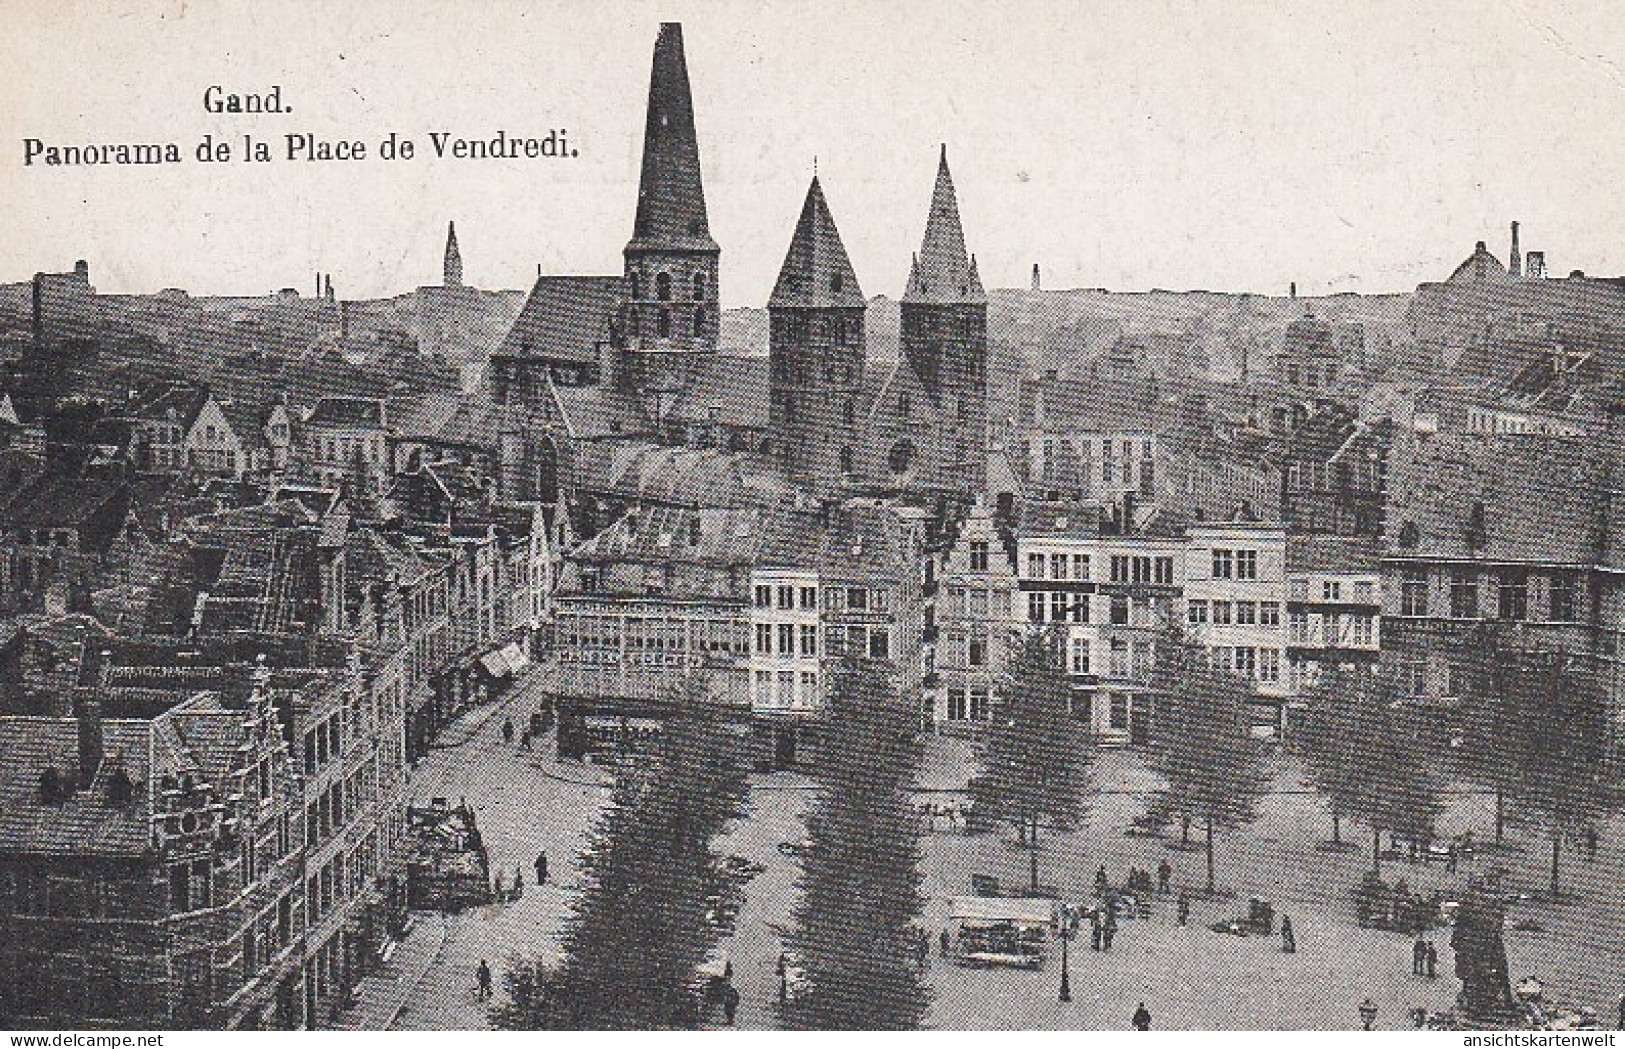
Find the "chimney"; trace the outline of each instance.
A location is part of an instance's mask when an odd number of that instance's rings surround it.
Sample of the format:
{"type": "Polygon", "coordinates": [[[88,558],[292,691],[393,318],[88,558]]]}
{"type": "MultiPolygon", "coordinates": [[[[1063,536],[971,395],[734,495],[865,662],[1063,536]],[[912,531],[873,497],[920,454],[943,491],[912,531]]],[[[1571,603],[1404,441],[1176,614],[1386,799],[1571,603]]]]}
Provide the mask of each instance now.
{"type": "Polygon", "coordinates": [[[322,294],[322,275],[319,270],[315,272],[315,297],[319,299],[322,294]]]}
{"type": "Polygon", "coordinates": [[[1545,277],[1545,266],[1544,251],[1532,251],[1527,253],[1525,276],[1532,279],[1541,279],[1545,277]]]}
{"type": "Polygon", "coordinates": [[[324,277],[325,291],[325,298],[330,302],[334,300],[334,291],[330,272],[324,277]]]}
{"type": "Polygon", "coordinates": [[[1296,301],[1297,297],[1297,289],[1295,281],[1289,283],[1289,295],[1291,300],[1296,301]]]}
{"type": "Polygon", "coordinates": [[[95,685],[76,691],[74,709],[77,731],[78,753],[78,772],[76,784],[79,789],[89,789],[103,760],[102,701],[110,679],[112,664],[112,652],[102,650],[95,685]]]}
{"type": "Polygon", "coordinates": [[[1522,258],[1519,241],[1519,224],[1516,220],[1511,225],[1511,242],[1508,266],[1510,274],[1515,277],[1523,276],[1522,258]]]}
{"type": "Polygon", "coordinates": [[[1036,292],[1041,290],[1041,282],[1040,267],[1038,263],[1034,263],[1032,268],[1031,285],[1031,290],[1036,292]]]}

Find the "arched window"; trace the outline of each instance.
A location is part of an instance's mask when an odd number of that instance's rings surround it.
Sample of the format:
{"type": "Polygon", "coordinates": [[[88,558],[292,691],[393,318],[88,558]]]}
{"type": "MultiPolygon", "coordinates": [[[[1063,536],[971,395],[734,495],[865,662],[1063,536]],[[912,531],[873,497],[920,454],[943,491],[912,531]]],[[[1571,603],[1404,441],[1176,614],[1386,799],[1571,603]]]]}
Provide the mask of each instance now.
{"type": "Polygon", "coordinates": [[[630,298],[634,300],[640,298],[641,288],[641,284],[640,275],[636,272],[632,272],[629,278],[630,298]]]}
{"type": "Polygon", "coordinates": [[[695,335],[699,335],[703,333],[707,317],[705,306],[699,306],[695,308],[693,316],[693,330],[695,335]]]}
{"type": "Polygon", "coordinates": [[[656,288],[657,298],[661,301],[669,301],[671,296],[671,279],[668,273],[661,271],[656,278],[656,288]]]}
{"type": "Polygon", "coordinates": [[[841,291],[843,287],[843,278],[840,271],[836,271],[832,274],[830,282],[831,290],[837,292],[841,291]]]}
{"type": "Polygon", "coordinates": [[[844,474],[852,474],[854,470],[852,449],[848,446],[842,446],[839,451],[839,465],[840,471],[844,474]]]}
{"type": "Polygon", "coordinates": [[[697,301],[702,301],[706,298],[707,282],[707,274],[703,271],[699,271],[694,274],[692,283],[693,289],[693,298],[697,301]]]}
{"type": "Polygon", "coordinates": [[[658,313],[657,320],[657,334],[662,337],[670,335],[671,323],[671,317],[670,310],[665,308],[661,308],[658,313]]]}

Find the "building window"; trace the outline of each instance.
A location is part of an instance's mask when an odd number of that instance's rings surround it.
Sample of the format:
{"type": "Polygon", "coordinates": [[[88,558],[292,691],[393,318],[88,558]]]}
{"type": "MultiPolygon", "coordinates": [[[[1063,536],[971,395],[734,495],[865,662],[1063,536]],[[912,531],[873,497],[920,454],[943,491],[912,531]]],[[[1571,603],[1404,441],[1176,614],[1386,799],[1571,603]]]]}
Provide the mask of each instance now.
{"type": "Polygon", "coordinates": [[[1050,579],[1055,580],[1063,580],[1067,579],[1068,557],[1064,554],[1051,554],[1049,560],[1050,579]]]}
{"type": "Polygon", "coordinates": [[[1170,557],[1157,557],[1154,563],[1154,582],[1159,585],[1172,585],[1174,581],[1174,559],[1170,557]]]}
{"type": "Polygon", "coordinates": [[[815,657],[817,653],[817,625],[804,624],[799,627],[800,655],[807,657],[815,657]]]}
{"type": "Polygon", "coordinates": [[[847,592],[847,608],[858,611],[868,610],[868,591],[860,588],[848,587],[847,592]]]}
{"type": "Polygon", "coordinates": [[[705,300],[707,296],[707,274],[703,271],[699,271],[694,274],[692,284],[694,300],[699,301],[705,300]]]}
{"type": "Polygon", "coordinates": [[[1114,638],[1110,640],[1109,659],[1109,672],[1111,676],[1120,678],[1129,676],[1129,646],[1127,641],[1119,638],[1114,638]]]}
{"type": "Polygon", "coordinates": [[[968,665],[975,667],[987,665],[987,639],[978,637],[969,638],[967,649],[968,665]]]}
{"type": "Polygon", "coordinates": [[[1043,554],[1028,554],[1027,559],[1027,577],[1034,579],[1044,579],[1046,562],[1043,554]]]}
{"type": "Polygon", "coordinates": [[[969,545],[969,556],[970,570],[979,572],[988,570],[989,562],[989,543],[985,540],[972,540],[969,545]]]}
{"type": "Polygon", "coordinates": [[[1450,577],[1450,587],[1451,617],[1458,619],[1473,619],[1478,617],[1478,580],[1475,572],[1467,570],[1454,570],[1450,577]]]}
{"type": "Polygon", "coordinates": [[[660,308],[657,314],[657,335],[664,337],[670,335],[671,327],[671,316],[669,308],[660,308]]]}
{"type": "Polygon", "coordinates": [[[1232,650],[1232,666],[1235,671],[1251,676],[1257,671],[1257,649],[1249,646],[1238,646],[1232,650]]]}
{"type": "Polygon", "coordinates": [[[794,607],[795,589],[792,585],[780,585],[776,588],[777,600],[777,607],[781,609],[791,609],[794,607]]]}
{"type": "Polygon", "coordinates": [[[1063,622],[1067,621],[1070,602],[1068,593],[1060,591],[1055,591],[1050,593],[1050,621],[1055,622],[1063,622]]]}
{"type": "Polygon", "coordinates": [[[761,655],[770,655],[772,651],[772,624],[756,624],[756,652],[761,655]]]}
{"type": "Polygon", "coordinates": [[[1110,697],[1109,728],[1114,731],[1127,731],[1129,726],[1129,697],[1121,693],[1112,693],[1110,697]]]}
{"type": "Polygon", "coordinates": [[[947,716],[949,720],[960,721],[966,719],[966,701],[967,693],[960,689],[949,689],[948,694],[948,705],[947,716]]]}
{"type": "Polygon", "coordinates": [[[1235,578],[1239,579],[1254,580],[1258,579],[1258,555],[1256,550],[1237,550],[1235,554],[1235,578]]]}
{"type": "Polygon", "coordinates": [[[1113,555],[1110,560],[1111,583],[1125,583],[1130,581],[1131,575],[1131,557],[1119,555],[1113,555]]]}
{"type": "Polygon", "coordinates": [[[1528,576],[1526,570],[1515,568],[1505,568],[1500,571],[1498,588],[1499,604],[1499,619],[1520,621],[1527,619],[1528,576]]]}
{"type": "Polygon", "coordinates": [[[968,690],[970,719],[976,721],[985,721],[990,719],[991,713],[991,704],[988,690],[984,687],[973,687],[968,690]]]}
{"type": "Polygon", "coordinates": [[[1372,583],[1368,581],[1362,581],[1354,583],[1354,595],[1357,602],[1370,604],[1374,601],[1374,587],[1372,583]]]}
{"type": "Polygon", "coordinates": [[[1072,559],[1072,578],[1077,581],[1087,581],[1090,577],[1090,556],[1081,554],[1073,554],[1072,559]]]}
{"type": "Polygon", "coordinates": [[[777,628],[778,642],[778,651],[780,655],[791,656],[795,655],[795,639],[794,635],[795,629],[792,624],[778,624],[777,628]]]}
{"type": "Polygon", "coordinates": [[[1308,617],[1306,613],[1301,611],[1290,611],[1288,617],[1288,643],[1305,644],[1309,641],[1308,617]]]}
{"type": "Polygon", "coordinates": [[[1226,549],[1213,549],[1212,554],[1212,577],[1218,579],[1227,579],[1234,577],[1234,559],[1231,551],[1226,549]]]}
{"type": "Polygon", "coordinates": [[[1235,624],[1240,625],[1256,625],[1257,619],[1257,607],[1255,603],[1250,601],[1237,601],[1235,605],[1235,624]]]}
{"type": "Polygon", "coordinates": [[[1404,568],[1401,585],[1401,614],[1407,616],[1428,616],[1428,581],[1426,568],[1404,568]]]}
{"type": "Polygon", "coordinates": [[[1030,592],[1028,596],[1028,617],[1030,622],[1037,623],[1045,622],[1046,600],[1044,592],[1030,592]]]}
{"type": "Polygon", "coordinates": [[[1374,640],[1374,618],[1369,615],[1356,615],[1351,617],[1351,625],[1352,643],[1357,646],[1370,646],[1374,640]]]}
{"type": "Polygon", "coordinates": [[[1212,622],[1216,625],[1222,625],[1229,626],[1232,622],[1232,605],[1230,601],[1212,601],[1212,622]]]}
{"type": "Polygon", "coordinates": [[[669,301],[671,297],[671,279],[669,274],[663,271],[657,274],[656,283],[657,298],[661,301],[669,301]]]}
{"type": "Polygon", "coordinates": [[[875,659],[890,659],[889,648],[889,631],[884,628],[871,628],[868,640],[869,657],[875,659]]]}
{"type": "Polygon", "coordinates": [[[1278,649],[1259,649],[1258,676],[1259,681],[1269,683],[1277,683],[1280,679],[1280,653],[1278,649]]]}
{"type": "Polygon", "coordinates": [[[1073,638],[1070,642],[1070,669],[1073,674],[1091,674],[1090,659],[1090,641],[1085,638],[1073,638]]]}
{"type": "Polygon", "coordinates": [[[1208,622],[1208,604],[1206,600],[1197,599],[1189,601],[1187,611],[1188,622],[1193,625],[1200,625],[1208,622]]]}
{"type": "Polygon", "coordinates": [[[1556,621],[1572,621],[1576,620],[1576,576],[1569,572],[1556,572],[1549,579],[1549,619],[1556,621]]]}
{"type": "Polygon", "coordinates": [[[817,601],[817,591],[816,587],[806,586],[802,586],[799,591],[800,597],[800,608],[805,611],[816,611],[818,606],[817,601]]]}
{"type": "Polygon", "coordinates": [[[1339,602],[1341,599],[1341,584],[1337,581],[1327,580],[1322,583],[1323,600],[1327,602],[1339,602]]]}
{"type": "Polygon", "coordinates": [[[1127,595],[1111,595],[1110,621],[1111,625],[1129,625],[1130,604],[1127,595]]]}
{"type": "Polygon", "coordinates": [[[1278,602],[1269,601],[1258,603],[1259,615],[1258,619],[1259,625],[1269,627],[1278,627],[1280,623],[1280,606],[1278,602]]]}

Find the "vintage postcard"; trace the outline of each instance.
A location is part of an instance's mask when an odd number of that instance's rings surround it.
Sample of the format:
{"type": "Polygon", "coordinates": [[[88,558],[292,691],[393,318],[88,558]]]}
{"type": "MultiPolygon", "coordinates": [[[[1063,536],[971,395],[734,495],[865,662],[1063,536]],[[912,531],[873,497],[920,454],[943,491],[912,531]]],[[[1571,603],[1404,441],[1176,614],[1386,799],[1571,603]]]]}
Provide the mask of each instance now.
{"type": "Polygon", "coordinates": [[[161,1036],[190,1030],[1571,1031],[1531,1045],[1609,1045],[1625,1021],[1625,276],[1625,19],[1606,1],[1555,3],[706,3],[0,1],[0,190],[9,212],[0,232],[0,1029],[161,1036]]]}

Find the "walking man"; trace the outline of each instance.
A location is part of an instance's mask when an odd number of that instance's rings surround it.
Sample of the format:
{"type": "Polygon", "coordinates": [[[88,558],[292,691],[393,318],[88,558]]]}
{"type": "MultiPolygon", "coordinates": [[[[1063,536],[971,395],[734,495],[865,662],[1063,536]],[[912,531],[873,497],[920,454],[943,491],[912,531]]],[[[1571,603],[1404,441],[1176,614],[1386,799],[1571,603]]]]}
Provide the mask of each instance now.
{"type": "Polygon", "coordinates": [[[477,999],[482,1001],[490,998],[492,991],[492,973],[485,959],[481,959],[478,964],[476,972],[477,986],[477,999]]]}
{"type": "Polygon", "coordinates": [[[1105,895],[1109,885],[1109,881],[1105,866],[1101,865],[1097,871],[1094,881],[1095,890],[1097,895],[1105,895]]]}
{"type": "Polygon", "coordinates": [[[1296,952],[1296,944],[1294,928],[1289,917],[1283,915],[1280,927],[1283,953],[1291,954],[1296,952]]]}
{"type": "Polygon", "coordinates": [[[1152,1017],[1146,1005],[1142,1000],[1134,1013],[1132,1019],[1132,1027],[1138,1031],[1147,1031],[1151,1030],[1152,1017]]]}
{"type": "Polygon", "coordinates": [[[510,744],[514,742],[515,730],[511,719],[505,719],[502,728],[502,733],[504,742],[510,744]]]}
{"type": "Polygon", "coordinates": [[[1114,909],[1108,909],[1106,916],[1102,925],[1102,950],[1109,952],[1118,927],[1114,909]]]}
{"type": "Polygon", "coordinates": [[[1426,944],[1423,939],[1418,938],[1413,945],[1413,974],[1418,976],[1425,975],[1426,944]]]}
{"type": "Polygon", "coordinates": [[[1359,1005],[1358,1010],[1362,1024],[1362,1029],[1369,1031],[1373,1029],[1378,1010],[1377,1004],[1368,997],[1359,1005]]]}
{"type": "Polygon", "coordinates": [[[545,852],[540,852],[537,857],[534,864],[537,884],[540,885],[546,883],[548,872],[548,861],[545,852]]]}
{"type": "Polygon", "coordinates": [[[1161,861],[1158,868],[1158,895],[1168,895],[1171,890],[1171,883],[1172,867],[1165,856],[1161,861]]]}
{"type": "Polygon", "coordinates": [[[952,943],[950,933],[945,927],[940,934],[939,940],[940,952],[942,957],[947,957],[951,950],[952,943]]]}
{"type": "Polygon", "coordinates": [[[722,1004],[726,1023],[730,1026],[734,1026],[735,1018],[740,1001],[740,994],[731,982],[726,984],[723,993],[722,1004]]]}
{"type": "Polygon", "coordinates": [[[1091,950],[1098,951],[1102,950],[1103,928],[1099,908],[1090,911],[1091,923],[1091,950]]]}
{"type": "Polygon", "coordinates": [[[1427,940],[1424,961],[1426,978],[1436,978],[1438,956],[1436,946],[1432,940],[1427,940]]]}
{"type": "Polygon", "coordinates": [[[1187,894],[1181,893],[1178,901],[1177,910],[1177,920],[1179,925],[1183,926],[1187,924],[1190,912],[1190,902],[1187,894]]]}

